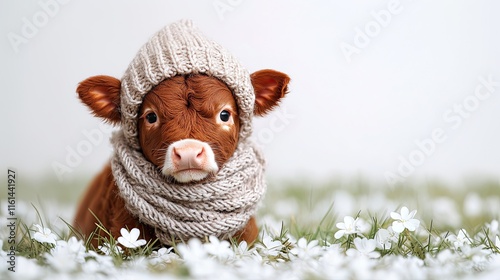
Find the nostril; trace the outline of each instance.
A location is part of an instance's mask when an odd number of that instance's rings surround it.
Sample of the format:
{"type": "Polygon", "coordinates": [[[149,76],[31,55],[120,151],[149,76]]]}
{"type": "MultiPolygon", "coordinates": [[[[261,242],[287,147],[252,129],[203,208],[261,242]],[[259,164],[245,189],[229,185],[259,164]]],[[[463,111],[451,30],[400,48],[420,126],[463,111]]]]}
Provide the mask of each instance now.
{"type": "Polygon", "coordinates": [[[202,146],[200,150],[197,154],[196,157],[198,159],[199,159],[203,157],[204,157],[205,150],[202,146]]]}
{"type": "Polygon", "coordinates": [[[174,147],[172,150],[172,155],[174,159],[181,160],[182,158],[181,153],[174,147]]]}

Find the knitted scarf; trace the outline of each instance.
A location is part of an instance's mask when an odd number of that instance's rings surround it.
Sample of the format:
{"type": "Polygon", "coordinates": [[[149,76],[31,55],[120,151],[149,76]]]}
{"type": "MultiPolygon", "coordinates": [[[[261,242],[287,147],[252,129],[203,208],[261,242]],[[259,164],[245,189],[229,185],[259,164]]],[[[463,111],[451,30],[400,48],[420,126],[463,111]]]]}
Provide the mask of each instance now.
{"type": "Polygon", "coordinates": [[[111,162],[113,174],[121,196],[125,202],[127,209],[138,217],[140,221],[154,228],[157,236],[163,244],[169,245],[195,237],[200,238],[213,235],[221,239],[225,239],[233,235],[244,227],[257,208],[258,203],[265,192],[266,186],[263,176],[264,168],[264,157],[249,139],[240,142],[232,157],[222,167],[217,174],[207,181],[200,183],[193,183],[179,184],[162,174],[159,168],[144,158],[141,152],[134,149],[128,144],[122,130],[113,134],[111,141],[114,147],[115,152],[111,162]]]}

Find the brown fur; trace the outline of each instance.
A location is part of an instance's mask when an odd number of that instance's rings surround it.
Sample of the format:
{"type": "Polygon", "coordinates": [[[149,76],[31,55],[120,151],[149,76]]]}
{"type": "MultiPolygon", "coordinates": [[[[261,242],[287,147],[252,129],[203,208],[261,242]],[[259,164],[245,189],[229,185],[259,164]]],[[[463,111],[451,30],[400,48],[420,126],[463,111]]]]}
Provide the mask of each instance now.
{"type": "Polygon", "coordinates": [[[77,89],[77,92],[82,102],[92,109],[95,116],[100,117],[107,121],[114,124],[118,124],[120,122],[121,116],[119,109],[120,103],[119,104],[120,96],[120,88],[121,82],[117,78],[101,75],[99,76],[95,76],[80,83],[77,89]]]}
{"type": "Polygon", "coordinates": [[[159,167],[163,164],[167,147],[173,142],[184,139],[196,139],[208,143],[214,151],[217,164],[220,168],[231,156],[236,148],[238,142],[239,120],[236,110],[230,112],[235,124],[231,131],[222,131],[215,121],[224,104],[229,104],[232,108],[237,109],[236,104],[231,92],[222,82],[217,79],[202,75],[194,76],[179,76],[166,80],[154,88],[144,99],[140,112],[141,117],[138,123],[140,144],[147,159],[159,167]],[[159,122],[151,126],[144,117],[145,108],[157,114],[159,122]]]}
{"type": "MultiPolygon", "coordinates": [[[[230,90],[218,79],[204,75],[175,76],[162,82],[150,91],[145,97],[139,113],[140,118],[138,122],[139,139],[143,154],[151,162],[161,168],[163,164],[167,147],[175,141],[188,138],[196,139],[208,143],[213,150],[217,164],[220,168],[233,154],[238,142],[239,128],[238,108],[230,90]],[[230,130],[223,130],[215,121],[222,108],[230,111],[234,124],[230,130]],[[151,112],[155,112],[159,120],[151,125],[144,117],[151,112]]],[[[115,238],[120,237],[120,228],[140,228],[143,239],[156,240],[154,229],[142,223],[126,209],[124,201],[120,196],[109,163],[93,181],[81,202],[75,218],[75,226],[87,237],[96,230],[96,221],[93,212],[102,224],[115,238]]],[[[77,91],[81,100],[92,110],[95,115],[113,123],[119,123],[120,119],[119,101],[120,81],[109,76],[95,76],[87,79],[80,84],[77,91]]],[[[287,86],[289,79],[287,75],[273,70],[262,70],[251,75],[256,96],[255,114],[261,116],[271,110],[287,92],[287,86]]],[[[250,244],[254,242],[258,234],[258,227],[253,216],[244,228],[235,237],[240,241],[245,240],[250,244]]],[[[97,239],[92,239],[93,246],[97,246],[97,239]]]]}
{"type": "Polygon", "coordinates": [[[279,100],[285,96],[288,92],[288,88],[287,86],[290,80],[290,79],[286,74],[275,71],[275,70],[266,69],[255,72],[251,74],[251,78],[252,84],[257,95],[255,108],[254,109],[254,114],[260,116],[264,115],[270,111],[279,104],[279,100]]]}

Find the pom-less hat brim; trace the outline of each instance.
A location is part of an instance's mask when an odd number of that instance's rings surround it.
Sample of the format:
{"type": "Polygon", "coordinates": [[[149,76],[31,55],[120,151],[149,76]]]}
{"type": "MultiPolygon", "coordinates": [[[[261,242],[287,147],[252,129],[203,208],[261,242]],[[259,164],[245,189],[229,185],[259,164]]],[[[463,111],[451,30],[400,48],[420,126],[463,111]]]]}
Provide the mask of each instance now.
{"type": "Polygon", "coordinates": [[[121,81],[121,125],[128,144],[135,149],[140,150],[137,125],[139,110],[145,96],[152,88],[166,79],[179,75],[196,74],[204,74],[218,78],[227,85],[234,95],[239,111],[240,125],[240,142],[250,136],[252,129],[252,121],[255,97],[249,74],[231,54],[221,46],[203,35],[193,24],[190,20],[181,20],[165,27],[152,36],[150,40],[142,46],[124,74],[121,81]]]}

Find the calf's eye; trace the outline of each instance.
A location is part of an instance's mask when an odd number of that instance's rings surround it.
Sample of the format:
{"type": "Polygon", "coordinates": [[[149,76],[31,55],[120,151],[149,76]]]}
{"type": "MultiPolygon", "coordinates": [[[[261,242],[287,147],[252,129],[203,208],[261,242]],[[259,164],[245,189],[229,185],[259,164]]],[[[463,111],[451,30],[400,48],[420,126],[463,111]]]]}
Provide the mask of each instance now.
{"type": "Polygon", "coordinates": [[[152,113],[147,114],[146,116],[146,120],[151,124],[156,122],[157,120],[157,116],[156,114],[152,112],[152,113]]]}
{"type": "Polygon", "coordinates": [[[228,111],[224,110],[223,111],[222,110],[220,114],[220,118],[223,122],[227,122],[228,121],[230,117],[230,113],[228,111]]]}

